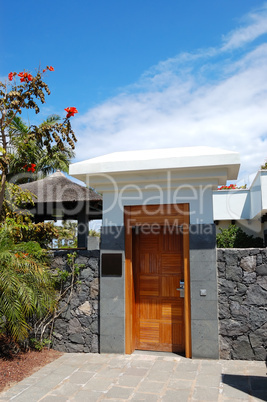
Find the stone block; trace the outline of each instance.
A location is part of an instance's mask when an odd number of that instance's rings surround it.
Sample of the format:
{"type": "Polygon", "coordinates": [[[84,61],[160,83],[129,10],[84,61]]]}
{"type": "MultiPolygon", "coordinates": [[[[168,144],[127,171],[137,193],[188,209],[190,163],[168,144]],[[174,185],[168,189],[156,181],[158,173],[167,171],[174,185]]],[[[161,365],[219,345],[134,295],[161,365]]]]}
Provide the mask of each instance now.
{"type": "Polygon", "coordinates": [[[218,342],[218,321],[216,320],[193,320],[191,321],[191,325],[192,337],[193,343],[197,341],[198,340],[204,340],[202,339],[211,340],[217,340],[218,342]]]}
{"type": "Polygon", "coordinates": [[[201,280],[197,281],[192,281],[191,284],[191,299],[200,301],[205,300],[217,300],[217,282],[215,281],[206,281],[201,280]],[[200,293],[200,289],[206,289],[207,293],[207,295],[205,296],[201,296],[200,293]]]}
{"type": "Polygon", "coordinates": [[[190,250],[199,250],[214,249],[215,251],[216,245],[216,229],[214,224],[192,224],[189,228],[189,234],[190,250]]]}
{"type": "Polygon", "coordinates": [[[208,300],[204,300],[204,297],[203,300],[199,301],[193,301],[192,299],[191,306],[191,318],[193,319],[200,320],[217,319],[218,308],[217,307],[217,301],[208,300]]]}
{"type": "Polygon", "coordinates": [[[223,319],[225,320],[220,320],[220,333],[221,335],[232,336],[238,336],[243,335],[243,334],[248,332],[249,328],[248,325],[245,324],[237,320],[229,319],[223,319]]]}
{"type": "Polygon", "coordinates": [[[193,338],[192,341],[192,356],[193,358],[214,359],[218,359],[219,357],[219,349],[218,338],[216,339],[212,339],[202,338],[198,337],[197,339],[193,338]]]}
{"type": "Polygon", "coordinates": [[[120,353],[124,354],[125,350],[124,341],[124,335],[102,335],[101,333],[100,338],[100,353],[120,353]]]}
{"type": "Polygon", "coordinates": [[[238,264],[238,251],[234,249],[225,249],[225,258],[226,266],[237,266],[238,264]]]}
{"type": "Polygon", "coordinates": [[[249,311],[249,324],[251,329],[254,330],[255,330],[261,327],[267,322],[267,310],[264,308],[260,308],[257,306],[250,306],[249,311]]]}
{"type": "Polygon", "coordinates": [[[248,288],[247,295],[245,302],[248,305],[267,306],[267,291],[263,289],[259,285],[255,284],[257,285],[252,285],[248,288]]]}
{"type": "Polygon", "coordinates": [[[236,284],[232,281],[231,281],[224,279],[219,278],[218,281],[218,285],[219,293],[225,294],[225,295],[229,297],[230,295],[234,295],[235,293],[236,284]]]}
{"type": "Polygon", "coordinates": [[[69,335],[69,340],[74,343],[78,344],[82,344],[84,343],[84,339],[81,333],[74,333],[69,335]]]}
{"type": "Polygon", "coordinates": [[[101,229],[101,238],[100,249],[103,250],[119,250],[124,251],[125,247],[125,240],[124,227],[122,226],[103,226],[101,229]]]}
{"type": "Polygon", "coordinates": [[[256,268],[256,256],[248,256],[241,258],[240,265],[243,270],[247,272],[255,272],[256,268]]]}
{"type": "Polygon", "coordinates": [[[124,297],[124,278],[110,278],[106,277],[100,279],[100,290],[101,288],[100,295],[100,301],[102,297],[103,298],[110,299],[115,298],[119,298],[123,299],[124,297]]]}
{"type": "Polygon", "coordinates": [[[241,268],[237,266],[227,265],[226,268],[226,276],[225,276],[227,280],[235,281],[238,282],[242,280],[242,270],[241,268]]]}
{"type": "Polygon", "coordinates": [[[216,252],[217,254],[217,261],[221,262],[225,262],[224,255],[225,250],[223,249],[217,248],[216,252]]]}
{"type": "Polygon", "coordinates": [[[243,360],[253,360],[254,356],[254,354],[247,336],[239,336],[232,344],[232,356],[234,359],[243,360]]]}
{"type": "Polygon", "coordinates": [[[267,277],[265,276],[259,276],[257,279],[257,284],[260,285],[261,288],[265,290],[267,290],[267,277]]]}
{"type": "MultiPolygon", "coordinates": [[[[217,277],[216,267],[216,263],[215,262],[196,260],[193,263],[190,258],[190,277],[192,281],[200,280],[209,281],[216,281],[217,277]]],[[[195,249],[194,251],[190,254],[195,254],[195,249]]]]}
{"type": "Polygon", "coordinates": [[[101,317],[125,317],[125,314],[124,299],[116,298],[109,299],[105,298],[101,298],[101,302],[100,306],[101,312],[101,317]]]}
{"type": "Polygon", "coordinates": [[[248,284],[247,285],[255,283],[257,278],[255,272],[244,272],[243,276],[243,280],[244,284],[248,284]]]}
{"type": "Polygon", "coordinates": [[[99,296],[99,280],[98,278],[94,278],[90,285],[90,294],[91,298],[95,299],[96,298],[99,296]]]}
{"type": "Polygon", "coordinates": [[[261,265],[256,268],[256,272],[258,275],[267,276],[267,264],[263,264],[261,265]]]}
{"type": "Polygon", "coordinates": [[[219,339],[220,349],[219,347],[220,351],[219,355],[220,359],[224,359],[226,360],[231,359],[231,339],[230,339],[226,337],[220,336],[219,339]]]}
{"type": "Polygon", "coordinates": [[[124,318],[120,317],[112,317],[100,316],[100,334],[103,335],[123,335],[124,333],[124,318]]]}

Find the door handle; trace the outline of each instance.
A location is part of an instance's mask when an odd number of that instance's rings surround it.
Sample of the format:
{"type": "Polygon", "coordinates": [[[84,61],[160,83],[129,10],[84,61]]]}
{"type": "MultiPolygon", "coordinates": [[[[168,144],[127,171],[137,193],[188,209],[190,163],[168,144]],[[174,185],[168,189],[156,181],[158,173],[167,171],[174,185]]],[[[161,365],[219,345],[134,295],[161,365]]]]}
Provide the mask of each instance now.
{"type": "Polygon", "coordinates": [[[183,299],[184,295],[184,281],[182,280],[180,280],[180,287],[175,290],[180,291],[180,297],[182,297],[183,299]]]}

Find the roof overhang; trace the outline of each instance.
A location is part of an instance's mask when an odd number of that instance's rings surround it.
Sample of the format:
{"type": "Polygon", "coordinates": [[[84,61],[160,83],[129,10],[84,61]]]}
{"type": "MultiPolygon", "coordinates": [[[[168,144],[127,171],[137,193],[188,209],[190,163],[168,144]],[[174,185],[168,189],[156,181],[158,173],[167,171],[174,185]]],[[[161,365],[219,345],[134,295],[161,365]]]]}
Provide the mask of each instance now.
{"type": "MultiPolygon", "coordinates": [[[[117,152],[75,163],[70,165],[69,172],[71,176],[88,183],[89,177],[92,184],[92,179],[99,175],[109,175],[120,178],[124,176],[139,176],[149,175],[151,177],[159,175],[160,172],[170,171],[174,172],[184,178],[188,177],[197,179],[201,171],[206,178],[217,178],[218,184],[223,184],[228,180],[236,180],[237,178],[240,166],[240,158],[239,153],[211,147],[185,147],[183,148],[175,148],[135,151],[117,152]]],[[[99,180],[93,180],[94,183],[99,180]]]]}

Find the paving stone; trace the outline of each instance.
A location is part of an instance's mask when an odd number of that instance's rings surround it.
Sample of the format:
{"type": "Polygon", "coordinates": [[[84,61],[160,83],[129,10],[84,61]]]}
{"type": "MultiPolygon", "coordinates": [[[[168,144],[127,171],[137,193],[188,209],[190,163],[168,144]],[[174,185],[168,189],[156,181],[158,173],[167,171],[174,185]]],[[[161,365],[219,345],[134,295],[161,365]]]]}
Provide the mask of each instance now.
{"type": "Polygon", "coordinates": [[[42,402],[66,402],[66,397],[64,396],[57,396],[49,395],[45,397],[42,400],[42,402]]]}
{"type": "Polygon", "coordinates": [[[143,360],[139,359],[137,360],[132,360],[130,363],[131,367],[142,368],[151,368],[154,364],[154,360],[143,360]]]}
{"type": "Polygon", "coordinates": [[[102,363],[99,364],[95,363],[89,363],[87,362],[80,366],[79,371],[90,372],[96,372],[100,370],[106,366],[102,363]]]}
{"type": "Polygon", "coordinates": [[[148,369],[140,368],[130,368],[132,367],[125,369],[125,374],[128,375],[144,376],[148,373],[148,369]]]}
{"type": "Polygon", "coordinates": [[[97,377],[99,378],[92,377],[83,388],[84,390],[97,391],[107,391],[111,384],[114,384],[114,380],[111,378],[97,377]]]}
{"type": "Polygon", "coordinates": [[[76,371],[76,372],[72,374],[69,378],[69,382],[77,384],[85,384],[96,374],[93,372],[88,372],[76,371]]]}
{"type": "Polygon", "coordinates": [[[142,376],[125,375],[121,375],[123,376],[120,376],[118,381],[119,385],[132,387],[136,387],[140,382],[143,378],[142,376]]]}
{"type": "MultiPolygon", "coordinates": [[[[78,402],[96,402],[104,393],[102,392],[83,390],[76,392],[74,399],[72,399],[73,401],[78,402]]],[[[66,399],[63,401],[66,402],[66,399]]],[[[57,400],[54,401],[57,402],[57,400]]]]}
{"type": "Polygon", "coordinates": [[[219,393],[219,389],[218,388],[202,387],[195,387],[193,395],[193,399],[207,401],[213,401],[213,402],[218,400],[219,393]]]}
{"type": "MultiPolygon", "coordinates": [[[[144,393],[146,394],[140,393],[136,393],[132,396],[131,401],[140,401],[153,402],[157,402],[158,400],[158,396],[151,394],[144,393]]],[[[171,401],[174,402],[174,400],[171,401]]]]}
{"type": "Polygon", "coordinates": [[[196,379],[196,386],[209,387],[219,387],[221,380],[221,376],[219,375],[201,374],[199,374],[196,379]]]}
{"type": "Polygon", "coordinates": [[[152,368],[149,373],[147,377],[147,379],[156,381],[165,382],[170,378],[170,374],[172,374],[172,371],[171,373],[166,371],[155,370],[152,368]]]}
{"type": "Polygon", "coordinates": [[[176,364],[176,362],[170,361],[164,361],[158,360],[160,361],[156,361],[153,366],[153,370],[166,371],[170,372],[171,371],[175,368],[176,364]]]}
{"type": "Polygon", "coordinates": [[[114,386],[107,392],[106,397],[108,398],[112,398],[127,399],[130,397],[134,390],[134,388],[124,387],[116,386],[114,386]]]}
{"type": "Polygon", "coordinates": [[[106,367],[102,369],[96,374],[96,378],[100,376],[100,377],[113,378],[117,378],[121,373],[121,369],[117,368],[112,368],[106,367]]]}
{"type": "Polygon", "coordinates": [[[197,372],[195,371],[175,371],[175,372],[170,374],[170,378],[173,379],[177,379],[194,380],[196,378],[197,372]]]}
{"type": "Polygon", "coordinates": [[[32,386],[25,391],[13,398],[12,399],[12,400],[22,402],[35,402],[42,398],[43,397],[48,393],[48,390],[37,386],[32,386]]]}
{"type": "Polygon", "coordinates": [[[179,380],[171,379],[168,384],[168,388],[175,389],[191,389],[194,383],[192,380],[179,380]]]}
{"type": "Polygon", "coordinates": [[[71,384],[68,380],[61,384],[57,387],[53,389],[52,389],[50,393],[53,395],[64,395],[68,397],[72,396],[76,392],[77,392],[80,387],[79,385],[72,383],[71,384]]]}
{"type": "Polygon", "coordinates": [[[249,400],[249,391],[248,387],[247,389],[242,388],[242,390],[239,389],[237,384],[232,386],[223,384],[223,395],[226,397],[237,399],[240,399],[249,400]]]}
{"type": "Polygon", "coordinates": [[[145,379],[140,385],[138,388],[138,391],[143,393],[147,392],[150,393],[159,394],[165,385],[164,382],[149,381],[145,379]]]}
{"type": "Polygon", "coordinates": [[[188,389],[183,389],[175,391],[173,390],[167,390],[164,394],[161,399],[161,401],[166,402],[183,402],[192,399],[189,399],[190,395],[190,390],[188,389]]]}
{"type": "Polygon", "coordinates": [[[150,354],[128,355],[106,354],[100,355],[73,353],[63,355],[63,356],[16,385],[4,393],[0,394],[0,401],[7,401],[36,402],[41,399],[46,402],[77,401],[113,401],[129,400],[134,401],[181,402],[189,400],[216,401],[229,401],[267,400],[267,385],[266,368],[264,362],[250,361],[229,361],[191,360],[180,357],[175,357],[171,354],[150,354]]]}

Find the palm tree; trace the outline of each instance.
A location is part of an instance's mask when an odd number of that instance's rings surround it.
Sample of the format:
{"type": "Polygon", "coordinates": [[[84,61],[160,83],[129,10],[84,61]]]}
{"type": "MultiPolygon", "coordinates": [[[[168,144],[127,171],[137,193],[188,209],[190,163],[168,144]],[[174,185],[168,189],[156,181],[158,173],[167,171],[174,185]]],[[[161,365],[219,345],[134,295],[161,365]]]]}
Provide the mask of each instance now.
{"type": "Polygon", "coordinates": [[[28,336],[29,324],[29,320],[33,317],[39,318],[45,315],[48,311],[52,311],[55,305],[55,299],[54,282],[46,264],[46,257],[40,246],[35,242],[19,243],[15,244],[13,238],[11,229],[5,225],[0,228],[0,333],[10,336],[15,340],[23,340],[28,336]]]}
{"type": "MultiPolygon", "coordinates": [[[[39,176],[44,177],[57,170],[68,172],[69,164],[74,155],[73,149],[65,144],[63,149],[59,149],[56,144],[51,147],[50,153],[41,141],[29,134],[29,128],[21,118],[21,117],[16,116],[13,120],[9,128],[9,134],[11,157],[9,169],[8,179],[17,174],[27,172],[28,168],[34,165],[34,170],[39,176]]],[[[60,120],[60,116],[56,115],[51,115],[43,122],[38,127],[44,130],[44,131],[54,125],[60,120]]],[[[28,177],[27,181],[32,181],[36,179],[33,174],[32,177],[28,177]]],[[[23,178],[19,183],[16,181],[18,185],[25,181],[23,178]]]]}

